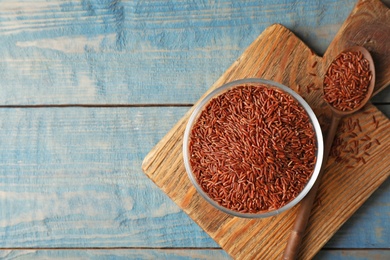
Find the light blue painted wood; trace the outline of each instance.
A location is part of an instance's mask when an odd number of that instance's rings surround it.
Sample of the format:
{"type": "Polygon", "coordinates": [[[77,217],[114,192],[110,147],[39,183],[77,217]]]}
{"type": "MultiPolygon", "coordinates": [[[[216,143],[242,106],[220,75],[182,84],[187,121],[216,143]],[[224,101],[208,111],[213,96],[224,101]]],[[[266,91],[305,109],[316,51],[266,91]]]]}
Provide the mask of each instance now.
{"type": "Polygon", "coordinates": [[[323,250],[318,253],[314,259],[315,260],[386,260],[390,259],[390,250],[388,249],[386,250],[332,250],[323,250]]]}
{"type": "Polygon", "coordinates": [[[189,108],[39,108],[37,109],[0,109],[0,248],[25,247],[190,247],[217,247],[216,243],[205,233],[162,192],[141,170],[141,164],[144,157],[155,144],[189,108]]]}
{"type": "MultiPolygon", "coordinates": [[[[87,104],[102,105],[102,107],[84,107],[0,108],[0,115],[0,258],[13,259],[27,259],[58,258],[62,259],[99,258],[228,259],[226,253],[141,172],[142,159],[188,109],[188,107],[146,107],[142,104],[190,104],[196,101],[265,28],[274,23],[281,23],[293,31],[319,54],[323,53],[354,6],[356,0],[292,1],[272,0],[164,1],[86,1],[82,0],[48,1],[9,1],[0,2],[0,106],[14,105],[87,104]],[[1,250],[16,248],[78,248],[70,250],[1,250]],[[139,107],[103,107],[117,104],[142,105],[139,107]],[[82,250],[95,247],[112,248],[112,250],[82,250]],[[125,251],[119,247],[132,248],[125,251]]],[[[318,255],[318,259],[388,259],[389,251],[390,245],[389,211],[390,184],[388,179],[334,236],[318,255]]],[[[372,99],[386,115],[390,116],[390,93],[388,89],[372,99]]]]}
{"type": "Polygon", "coordinates": [[[241,54],[254,39],[267,27],[274,23],[280,23],[291,29],[318,53],[323,53],[356,3],[356,0],[292,1],[277,0],[267,1],[250,0],[246,1],[221,0],[215,1],[113,1],[109,0],[95,1],[60,1],[10,1],[1,5],[0,16],[0,105],[65,104],[187,104],[195,102],[241,54]]]}
{"type": "MultiPolygon", "coordinates": [[[[105,249],[101,250],[93,249],[82,250],[76,249],[78,250],[6,250],[0,251],[0,258],[6,260],[16,260],[51,259],[102,259],[106,260],[111,259],[166,259],[173,260],[196,259],[214,259],[216,260],[231,259],[223,250],[219,249],[215,250],[195,249],[176,249],[172,250],[168,249],[125,249],[109,250],[105,249]]],[[[386,260],[390,258],[390,250],[323,250],[314,257],[314,260],[369,260],[373,259],[378,260],[386,260]]]]}
{"type": "Polygon", "coordinates": [[[387,179],[374,193],[353,215],[337,232],[324,247],[330,249],[338,248],[342,249],[349,248],[361,248],[362,244],[364,244],[364,248],[385,248],[390,249],[390,179],[387,179]],[[376,218],[382,214],[383,218],[376,218]]]}
{"type": "Polygon", "coordinates": [[[194,259],[227,260],[231,259],[226,252],[220,249],[215,250],[193,249],[176,249],[172,250],[168,249],[134,249],[100,250],[92,249],[82,250],[76,249],[78,250],[12,250],[0,251],[0,258],[6,260],[24,260],[39,259],[78,259],[76,260],[85,259],[111,260],[144,259],[158,259],[177,260],[194,259]]]}
{"type": "MultiPolygon", "coordinates": [[[[4,108],[0,110],[0,248],[100,247],[191,248],[214,248],[219,246],[205,233],[141,172],[141,164],[145,155],[184,114],[189,107],[93,108],[69,107],[71,108],[4,108]]],[[[390,183],[388,180],[370,199],[335,235],[327,248],[389,248],[390,236],[388,218],[390,210],[390,183]]]]}

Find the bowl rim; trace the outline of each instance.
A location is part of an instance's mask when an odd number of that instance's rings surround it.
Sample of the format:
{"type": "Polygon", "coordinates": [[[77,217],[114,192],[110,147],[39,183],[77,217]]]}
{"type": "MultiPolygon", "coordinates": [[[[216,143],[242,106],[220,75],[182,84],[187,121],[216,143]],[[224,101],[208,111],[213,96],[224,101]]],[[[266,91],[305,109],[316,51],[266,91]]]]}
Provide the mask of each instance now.
{"type": "Polygon", "coordinates": [[[222,85],[213,90],[196,105],[188,120],[185,130],[183,140],[183,156],[185,168],[188,176],[191,182],[201,196],[210,204],[221,211],[237,217],[248,218],[263,218],[277,215],[293,207],[303,199],[311,189],[318,178],[322,164],[324,155],[324,141],[321,127],[314,112],[308,103],[300,95],[290,88],[284,85],[274,81],[260,78],[247,78],[232,81],[222,85]],[[270,87],[277,88],[289,94],[302,106],[309,117],[314,129],[317,149],[315,166],[312,175],[302,191],[291,201],[282,207],[274,210],[257,212],[258,213],[244,213],[232,210],[222,206],[212,199],[201,187],[198,183],[192,171],[189,161],[189,137],[193,126],[200,113],[210,100],[228,90],[238,86],[252,84],[261,84],[270,87]]]}

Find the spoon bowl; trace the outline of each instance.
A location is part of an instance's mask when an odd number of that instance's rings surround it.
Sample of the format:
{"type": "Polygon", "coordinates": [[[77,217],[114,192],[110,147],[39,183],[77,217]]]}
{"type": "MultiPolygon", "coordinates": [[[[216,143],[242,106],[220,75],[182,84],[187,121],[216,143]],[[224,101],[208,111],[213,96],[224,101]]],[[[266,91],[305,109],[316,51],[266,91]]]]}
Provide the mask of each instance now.
{"type": "MultiPolygon", "coordinates": [[[[358,111],[368,102],[372,95],[374,89],[375,83],[375,68],[373,59],[369,51],[365,48],[361,46],[353,46],[351,47],[346,49],[341,52],[340,54],[348,52],[361,52],[364,58],[368,61],[369,65],[369,69],[371,72],[371,79],[368,86],[367,91],[364,98],[361,102],[360,105],[351,110],[347,111],[343,111],[336,108],[327,102],[327,103],[332,111],[333,115],[334,116],[341,117],[349,115],[354,113],[358,111]]],[[[328,72],[329,69],[327,69],[325,75],[326,76],[328,72]]],[[[323,86],[325,85],[324,80],[325,82],[325,78],[324,76],[323,86]]],[[[338,56],[333,60],[336,60],[338,56]]],[[[329,67],[332,65],[333,61],[332,62],[329,67]]],[[[324,87],[323,90],[324,92],[324,87]]]]}

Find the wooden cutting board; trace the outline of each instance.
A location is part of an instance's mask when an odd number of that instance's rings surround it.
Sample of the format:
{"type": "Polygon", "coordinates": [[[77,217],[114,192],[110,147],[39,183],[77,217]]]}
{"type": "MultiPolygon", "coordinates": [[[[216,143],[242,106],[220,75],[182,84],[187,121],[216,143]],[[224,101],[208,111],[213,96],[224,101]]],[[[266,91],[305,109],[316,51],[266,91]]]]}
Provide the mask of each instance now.
{"type": "MultiPolygon", "coordinates": [[[[347,47],[361,44],[370,50],[375,61],[377,79],[375,94],[390,84],[390,10],[377,0],[359,1],[322,58],[313,53],[308,47],[289,30],[278,24],[271,26],[263,32],[204,95],[227,82],[242,78],[257,77],[274,80],[290,87],[302,95],[311,106],[320,120],[321,126],[325,135],[329,124],[330,111],[322,99],[321,89],[324,71],[334,56],[347,47]]],[[[388,177],[390,172],[390,120],[369,103],[362,111],[343,120],[339,128],[325,174],[322,180],[315,204],[299,255],[303,259],[312,258],[340,227],[388,177]]],[[[277,216],[263,219],[246,219],[229,216],[213,208],[197,193],[187,176],[182,159],[182,138],[187,121],[193,108],[188,112],[149,153],[144,160],[142,167],[145,173],[225,250],[235,259],[280,259],[296,214],[298,206],[277,216]]]]}

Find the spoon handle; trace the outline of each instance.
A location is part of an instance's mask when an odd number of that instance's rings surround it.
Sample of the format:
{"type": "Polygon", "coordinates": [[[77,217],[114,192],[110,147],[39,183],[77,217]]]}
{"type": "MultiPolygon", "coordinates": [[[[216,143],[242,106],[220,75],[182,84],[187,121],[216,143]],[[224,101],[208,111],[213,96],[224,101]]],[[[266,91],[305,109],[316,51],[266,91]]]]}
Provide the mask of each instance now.
{"type": "Polygon", "coordinates": [[[284,253],[283,258],[285,260],[289,260],[296,259],[300,246],[308,221],[314,201],[323,173],[324,172],[331,148],[335,134],[337,130],[339,122],[341,118],[333,115],[330,127],[325,141],[324,148],[324,154],[322,166],[317,179],[315,183],[309,192],[302,200],[299,207],[293,228],[291,231],[284,253]]]}

